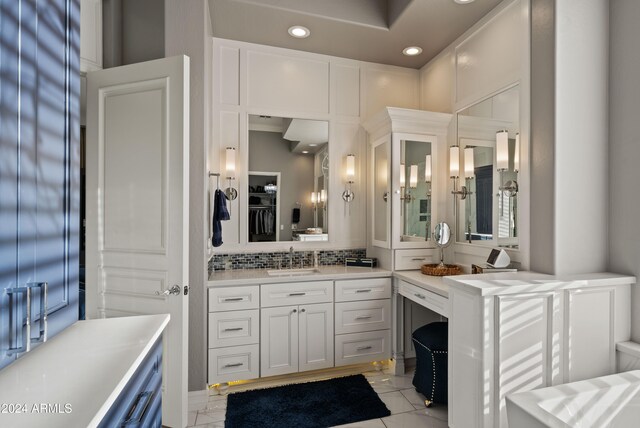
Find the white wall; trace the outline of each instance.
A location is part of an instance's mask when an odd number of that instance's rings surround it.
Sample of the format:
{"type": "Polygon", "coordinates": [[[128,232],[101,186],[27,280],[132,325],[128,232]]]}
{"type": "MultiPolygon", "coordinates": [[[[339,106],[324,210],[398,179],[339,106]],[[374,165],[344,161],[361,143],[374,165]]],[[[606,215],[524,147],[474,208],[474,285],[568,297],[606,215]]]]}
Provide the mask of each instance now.
{"type": "MultiPolygon", "coordinates": [[[[520,262],[525,269],[529,260],[529,171],[528,167],[529,125],[529,0],[505,0],[420,70],[420,104],[422,109],[451,113],[467,108],[517,83],[520,88],[519,118],[521,141],[521,169],[518,180],[521,187],[518,197],[520,229],[519,243],[521,248],[517,251],[509,250],[512,260],[520,262]]],[[[453,257],[455,261],[468,267],[473,263],[485,262],[491,248],[477,244],[457,243],[448,249],[448,257],[453,257]]],[[[452,189],[452,182],[448,179],[447,188],[448,200],[445,220],[451,225],[455,225],[452,196],[448,194],[452,189]]],[[[453,120],[449,135],[449,145],[456,144],[456,120],[453,120]]]]}
{"type": "MultiPolygon", "coordinates": [[[[223,223],[223,244],[215,252],[264,251],[288,249],[291,243],[259,243],[246,245],[246,182],[243,182],[247,163],[247,114],[262,114],[285,117],[329,120],[329,143],[330,171],[328,211],[329,243],[296,243],[295,248],[364,248],[366,244],[366,135],[359,124],[385,106],[419,108],[419,75],[417,70],[362,62],[304,52],[213,38],[213,85],[212,92],[213,124],[209,154],[209,167],[212,172],[224,171],[224,147],[237,148],[237,179],[233,184],[239,191],[239,198],[231,203],[232,219],[223,223]],[[356,178],[353,188],[357,198],[351,203],[351,215],[346,212],[341,195],[345,187],[343,174],[345,158],[348,153],[355,153],[357,165],[356,178]]],[[[215,187],[215,179],[210,184],[215,187]]]]}
{"type": "MultiPolygon", "coordinates": [[[[640,159],[640,121],[637,114],[637,104],[640,99],[640,86],[637,81],[640,74],[640,51],[637,45],[640,38],[640,3],[636,0],[615,0],[610,3],[610,19],[609,100],[609,237],[608,241],[609,255],[608,267],[610,271],[640,276],[640,229],[639,225],[640,213],[640,202],[637,197],[640,180],[640,169],[637,164],[640,159]]],[[[632,287],[632,340],[640,343],[640,295],[636,287],[632,287]]]]}
{"type": "Polygon", "coordinates": [[[167,56],[182,54],[190,56],[190,142],[189,247],[189,283],[190,287],[189,306],[189,390],[201,390],[205,388],[207,371],[206,365],[207,349],[207,341],[205,320],[206,312],[206,280],[205,241],[207,233],[205,227],[205,163],[210,124],[209,101],[205,95],[209,93],[211,49],[209,13],[207,0],[165,0],[165,52],[167,56]]]}

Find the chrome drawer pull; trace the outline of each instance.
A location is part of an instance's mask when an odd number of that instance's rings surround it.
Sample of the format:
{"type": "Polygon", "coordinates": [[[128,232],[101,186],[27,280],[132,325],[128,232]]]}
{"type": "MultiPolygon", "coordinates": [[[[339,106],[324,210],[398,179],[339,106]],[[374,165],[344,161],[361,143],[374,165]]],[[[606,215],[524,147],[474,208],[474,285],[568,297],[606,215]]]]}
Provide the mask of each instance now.
{"type": "Polygon", "coordinates": [[[425,295],[417,293],[415,293],[414,296],[424,300],[426,297],[425,295]]]}
{"type": "Polygon", "coordinates": [[[133,406],[123,421],[121,425],[133,425],[137,426],[141,422],[145,415],[148,409],[154,395],[154,391],[146,391],[138,394],[133,406]]]}
{"type": "Polygon", "coordinates": [[[245,299],[242,297],[237,297],[235,298],[226,298],[222,301],[227,302],[241,301],[245,299]]]}
{"type": "Polygon", "coordinates": [[[235,327],[237,328],[226,328],[222,331],[226,332],[237,331],[241,331],[245,328],[239,327],[235,327]]]}
{"type": "Polygon", "coordinates": [[[422,258],[413,258],[410,260],[415,261],[421,261],[425,260],[425,257],[420,257],[422,258]]]}
{"type": "Polygon", "coordinates": [[[243,365],[243,363],[234,363],[230,364],[227,364],[223,366],[223,368],[227,368],[238,367],[243,365]]]}
{"type": "Polygon", "coordinates": [[[290,293],[289,292],[288,297],[299,296],[303,296],[307,294],[304,292],[297,292],[295,293],[290,293]]]}
{"type": "Polygon", "coordinates": [[[355,293],[367,293],[372,291],[372,289],[360,289],[355,291],[357,292],[355,293]]]}
{"type": "Polygon", "coordinates": [[[360,347],[357,347],[356,350],[359,351],[372,349],[372,346],[364,346],[360,347]]]}
{"type": "Polygon", "coordinates": [[[354,319],[357,320],[361,320],[373,318],[372,317],[371,315],[361,315],[363,316],[358,316],[354,319]]]}

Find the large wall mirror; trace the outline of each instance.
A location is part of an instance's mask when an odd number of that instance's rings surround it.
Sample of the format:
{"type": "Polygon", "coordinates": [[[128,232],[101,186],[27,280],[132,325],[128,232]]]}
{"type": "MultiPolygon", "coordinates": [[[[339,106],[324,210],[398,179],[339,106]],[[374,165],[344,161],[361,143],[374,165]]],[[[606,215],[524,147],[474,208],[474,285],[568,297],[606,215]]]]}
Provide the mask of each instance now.
{"type": "Polygon", "coordinates": [[[303,241],[328,241],[327,213],[329,173],[329,161],[328,146],[329,124],[325,121],[267,116],[249,115],[248,162],[248,202],[247,229],[249,242],[303,241]]]}
{"type": "Polygon", "coordinates": [[[470,193],[461,202],[457,223],[459,242],[475,243],[514,248],[518,248],[518,189],[517,185],[519,166],[519,86],[514,86],[492,97],[458,112],[458,144],[460,148],[461,181],[470,193]]]}

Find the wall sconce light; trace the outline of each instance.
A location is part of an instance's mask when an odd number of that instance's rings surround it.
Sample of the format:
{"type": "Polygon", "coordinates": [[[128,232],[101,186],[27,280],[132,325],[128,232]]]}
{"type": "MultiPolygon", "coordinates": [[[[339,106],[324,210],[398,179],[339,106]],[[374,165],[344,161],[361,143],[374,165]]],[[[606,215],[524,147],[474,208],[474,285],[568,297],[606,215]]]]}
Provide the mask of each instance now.
{"type": "Polygon", "coordinates": [[[311,192],[310,200],[313,208],[314,218],[314,228],[317,227],[317,205],[319,201],[320,193],[321,192],[315,193],[317,192],[311,192]]]}
{"type": "Polygon", "coordinates": [[[430,154],[426,155],[425,162],[425,175],[424,180],[427,185],[426,197],[429,198],[431,197],[431,192],[432,170],[432,158],[430,154]]]}
{"type": "Polygon", "coordinates": [[[455,196],[460,196],[460,199],[463,200],[470,194],[466,186],[462,185],[458,190],[458,181],[460,174],[460,150],[459,146],[451,146],[449,150],[450,162],[450,178],[453,179],[453,187],[452,194],[455,196]]]}
{"type": "Polygon", "coordinates": [[[346,158],[346,181],[347,185],[345,190],[342,194],[342,198],[345,202],[349,203],[353,200],[355,196],[352,190],[352,185],[355,179],[355,155],[349,154],[346,158]]]}
{"type": "Polygon", "coordinates": [[[411,193],[411,189],[417,188],[418,180],[418,165],[410,165],[409,170],[409,187],[406,186],[406,166],[403,164],[401,164],[400,177],[401,195],[400,199],[407,203],[412,202],[415,198],[411,193]]]}
{"type": "Polygon", "coordinates": [[[226,177],[228,180],[229,186],[225,190],[225,194],[228,200],[234,200],[237,198],[238,194],[237,190],[232,187],[231,181],[235,180],[236,164],[236,149],[231,147],[226,147],[226,161],[225,159],[226,166],[226,177]]]}
{"type": "MultiPolygon", "coordinates": [[[[500,174],[500,184],[499,189],[502,195],[505,195],[509,197],[515,196],[519,191],[517,180],[510,180],[505,183],[504,178],[504,172],[509,170],[509,136],[507,130],[503,130],[496,133],[496,156],[497,170],[500,174]]],[[[519,167],[519,141],[520,139],[519,134],[516,134],[514,156],[514,172],[518,173],[519,167]]]]}

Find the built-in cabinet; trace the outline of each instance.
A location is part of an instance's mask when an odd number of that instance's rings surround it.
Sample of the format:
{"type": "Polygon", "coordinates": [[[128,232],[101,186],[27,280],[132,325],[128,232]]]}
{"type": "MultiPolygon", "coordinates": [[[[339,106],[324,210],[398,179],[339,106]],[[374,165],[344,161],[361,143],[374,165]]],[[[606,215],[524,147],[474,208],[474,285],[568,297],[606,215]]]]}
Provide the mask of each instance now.
{"type": "Polygon", "coordinates": [[[391,278],[385,277],[336,280],[298,280],[257,285],[217,287],[209,288],[209,367],[208,384],[215,384],[237,380],[243,380],[385,360],[391,356],[391,278]]]}
{"type": "Polygon", "coordinates": [[[102,69],[103,59],[102,28],[102,0],[81,0],[81,15],[80,30],[81,34],[80,45],[80,72],[87,72],[102,69]]]}
{"type": "Polygon", "coordinates": [[[387,107],[363,124],[368,133],[371,171],[369,195],[369,207],[371,244],[375,252],[386,253],[381,259],[390,261],[388,268],[395,270],[409,270],[419,268],[422,264],[431,262],[436,254],[431,236],[435,224],[443,218],[445,211],[446,191],[446,153],[448,129],[452,118],[450,114],[387,107]]]}
{"type": "Polygon", "coordinates": [[[595,274],[573,278],[559,279],[540,274],[520,273],[508,278],[496,276],[478,275],[478,279],[448,277],[450,309],[449,328],[449,426],[453,428],[492,427],[507,427],[505,396],[512,393],[592,378],[616,372],[616,343],[630,340],[630,289],[636,278],[604,274],[595,274]]]}

